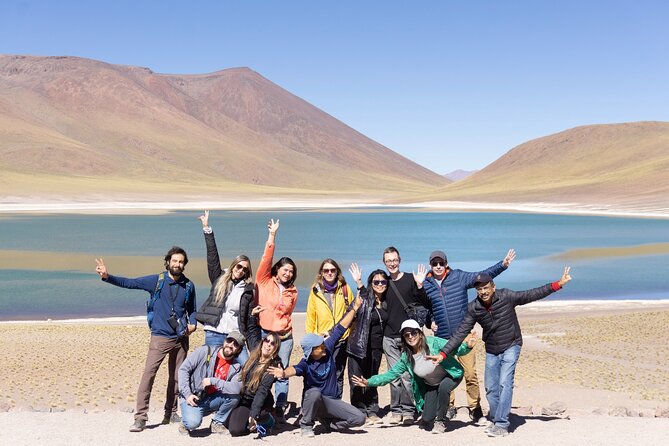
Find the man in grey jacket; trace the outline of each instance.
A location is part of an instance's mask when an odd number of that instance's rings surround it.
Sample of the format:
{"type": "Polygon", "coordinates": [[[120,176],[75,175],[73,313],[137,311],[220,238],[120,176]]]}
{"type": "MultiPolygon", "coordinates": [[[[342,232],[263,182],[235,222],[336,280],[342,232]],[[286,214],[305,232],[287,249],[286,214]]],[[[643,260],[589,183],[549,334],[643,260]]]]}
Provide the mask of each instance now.
{"type": "Polygon", "coordinates": [[[232,410],[236,407],[240,400],[241,382],[238,375],[241,370],[241,366],[236,359],[242,349],[245,342],[244,336],[238,331],[231,331],[227,336],[223,345],[215,347],[205,345],[198,348],[189,355],[179,369],[178,378],[181,403],[182,422],[179,427],[179,432],[184,435],[188,435],[190,431],[199,427],[205,415],[215,412],[210,427],[212,433],[219,434],[229,434],[225,424],[232,410]]]}

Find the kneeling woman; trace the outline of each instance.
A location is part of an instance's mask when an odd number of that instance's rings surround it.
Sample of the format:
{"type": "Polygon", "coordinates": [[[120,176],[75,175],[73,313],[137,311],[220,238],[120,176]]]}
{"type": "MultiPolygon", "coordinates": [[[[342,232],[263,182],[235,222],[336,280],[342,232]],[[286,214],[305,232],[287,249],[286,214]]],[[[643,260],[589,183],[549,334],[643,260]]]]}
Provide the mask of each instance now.
{"type": "Polygon", "coordinates": [[[269,333],[263,340],[252,352],[249,359],[245,364],[239,376],[242,382],[242,386],[239,405],[230,413],[228,427],[232,436],[240,436],[258,431],[262,437],[267,433],[261,430],[271,428],[274,423],[271,413],[275,401],[270,391],[275,380],[274,376],[268,373],[268,367],[281,367],[281,362],[278,355],[281,342],[279,336],[274,333],[269,333]]]}
{"type": "MultiPolygon", "coordinates": [[[[431,336],[425,336],[417,322],[410,319],[402,323],[400,331],[402,337],[401,358],[390,370],[383,374],[373,376],[368,379],[355,375],[351,379],[354,384],[361,387],[371,386],[376,387],[385,385],[400,377],[404,372],[408,371],[411,377],[413,394],[417,411],[422,412],[422,421],[424,428],[435,433],[442,433],[446,431],[446,413],[449,406],[450,393],[462,380],[463,368],[451,354],[437,366],[430,357],[438,354],[448,340],[431,336]]],[[[462,356],[469,353],[475,342],[471,339],[466,343],[462,343],[455,354],[462,356]]]]}

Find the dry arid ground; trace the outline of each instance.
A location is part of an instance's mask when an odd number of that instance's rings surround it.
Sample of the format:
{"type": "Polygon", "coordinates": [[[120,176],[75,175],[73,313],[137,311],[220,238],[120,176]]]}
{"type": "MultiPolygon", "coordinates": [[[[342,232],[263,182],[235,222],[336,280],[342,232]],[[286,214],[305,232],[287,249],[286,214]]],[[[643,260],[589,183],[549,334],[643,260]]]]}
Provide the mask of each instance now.
{"type": "MultiPolygon", "coordinates": [[[[669,429],[669,418],[656,418],[654,413],[669,409],[669,348],[664,340],[669,337],[669,303],[648,308],[632,304],[588,307],[584,305],[559,308],[530,306],[519,311],[526,339],[517,371],[511,436],[504,439],[488,439],[480,428],[468,423],[463,389],[457,390],[457,405],[462,408],[444,436],[447,444],[476,444],[495,441],[507,444],[656,444],[669,429]],[[558,401],[565,410],[559,415],[546,415],[541,412],[558,401]]],[[[161,370],[155,383],[152,397],[149,429],[137,435],[126,431],[132,421],[136,390],[148,343],[148,331],[141,317],[133,320],[26,323],[2,323],[0,345],[4,354],[0,377],[0,444],[78,444],[95,442],[101,444],[212,444],[221,442],[209,435],[207,418],[194,439],[178,436],[175,425],[160,426],[167,371],[161,370]]],[[[333,444],[350,439],[360,444],[398,444],[410,441],[435,441],[435,436],[419,430],[417,426],[366,428],[367,433],[316,435],[318,443],[333,444]]],[[[276,444],[310,443],[300,438],[297,427],[288,425],[278,434],[265,440],[276,444]]],[[[477,352],[484,410],[487,406],[483,386],[483,345],[478,345],[477,352]]],[[[301,391],[300,378],[291,380],[290,401],[298,402],[301,391]]],[[[298,345],[304,325],[304,315],[295,314],[294,323],[298,345]]],[[[197,331],[191,340],[191,349],[202,344],[202,331],[197,331]]],[[[381,405],[388,405],[389,389],[380,389],[381,405]]],[[[251,438],[232,440],[241,444],[253,442],[251,438]]],[[[298,346],[293,354],[295,361],[302,353],[298,346]]]]}

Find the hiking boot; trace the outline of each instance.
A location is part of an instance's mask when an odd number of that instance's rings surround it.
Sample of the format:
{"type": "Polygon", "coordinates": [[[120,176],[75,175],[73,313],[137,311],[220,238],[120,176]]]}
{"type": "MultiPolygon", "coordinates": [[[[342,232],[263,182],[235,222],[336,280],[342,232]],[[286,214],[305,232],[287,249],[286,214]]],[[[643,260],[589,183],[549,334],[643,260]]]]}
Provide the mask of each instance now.
{"type": "Polygon", "coordinates": [[[473,409],[469,408],[469,416],[471,421],[475,423],[479,423],[481,420],[481,418],[484,418],[482,410],[479,404],[473,409]]]}
{"type": "Polygon", "coordinates": [[[129,429],[130,432],[139,432],[143,431],[146,427],[146,422],[145,420],[135,419],[134,423],[133,424],[129,429]]]}
{"type": "Polygon", "coordinates": [[[372,413],[366,418],[366,422],[365,424],[369,426],[374,425],[382,424],[383,420],[382,419],[378,417],[378,415],[372,413]]]}
{"type": "Polygon", "coordinates": [[[165,414],[163,419],[161,422],[162,425],[167,425],[171,423],[177,423],[181,422],[181,417],[175,412],[174,412],[170,414],[165,414]]]}
{"type": "Polygon", "coordinates": [[[187,429],[183,423],[180,423],[178,427],[178,433],[184,436],[188,436],[190,435],[190,431],[187,429]]]}
{"type": "Polygon", "coordinates": [[[391,414],[386,420],[387,424],[392,425],[400,425],[402,422],[402,417],[400,414],[392,413],[391,414]]]}
{"type": "Polygon", "coordinates": [[[503,437],[508,435],[508,430],[505,428],[495,425],[487,431],[487,436],[492,437],[503,437]]]}
{"type": "Polygon", "coordinates": [[[434,434],[441,434],[446,432],[447,428],[447,427],[444,421],[439,421],[439,420],[434,422],[434,426],[432,428],[430,432],[434,434]]]}
{"type": "Polygon", "coordinates": [[[303,437],[312,438],[315,436],[313,428],[313,426],[301,426],[301,430],[300,428],[302,438],[303,437]]]}
{"type": "Polygon", "coordinates": [[[230,435],[230,433],[226,426],[222,423],[212,420],[210,426],[210,430],[212,434],[226,435],[230,435]]]}
{"type": "Polygon", "coordinates": [[[274,411],[274,418],[276,423],[280,424],[284,424],[287,422],[286,420],[284,408],[280,407],[276,407],[274,411]]]}
{"type": "Polygon", "coordinates": [[[455,406],[449,406],[446,413],[446,416],[445,416],[447,420],[451,420],[455,418],[457,415],[457,410],[455,406]]]}
{"type": "Polygon", "coordinates": [[[405,426],[409,426],[414,424],[414,419],[412,415],[403,415],[402,420],[402,425],[405,426]]]}

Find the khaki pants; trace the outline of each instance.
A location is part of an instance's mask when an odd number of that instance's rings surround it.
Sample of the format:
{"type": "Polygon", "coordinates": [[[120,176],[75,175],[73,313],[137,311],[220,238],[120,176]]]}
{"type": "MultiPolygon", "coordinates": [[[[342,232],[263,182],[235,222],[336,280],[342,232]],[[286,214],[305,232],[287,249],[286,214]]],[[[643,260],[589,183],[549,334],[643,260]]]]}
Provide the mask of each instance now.
{"type": "Polygon", "coordinates": [[[173,339],[152,335],[151,338],[144,371],[142,375],[137,393],[137,402],[135,415],[135,419],[147,421],[148,417],[149,402],[152,389],[158,369],[166,356],[169,356],[168,365],[168,379],[166,392],[165,415],[169,416],[177,411],[178,377],[178,370],[185,359],[188,351],[189,346],[188,337],[184,337],[180,339],[173,339]]]}
{"type": "MultiPolygon", "coordinates": [[[[460,363],[464,370],[464,378],[462,382],[465,382],[468,402],[468,408],[473,409],[480,404],[480,392],[478,379],[476,371],[476,353],[474,349],[469,354],[462,356],[456,356],[456,358],[460,363]]],[[[450,405],[455,407],[455,392],[452,390],[450,397],[450,405]]]]}

